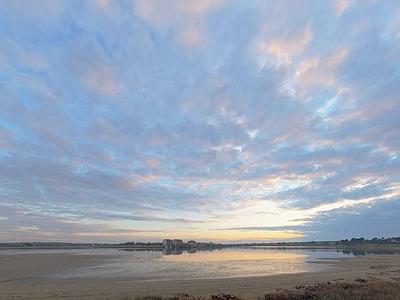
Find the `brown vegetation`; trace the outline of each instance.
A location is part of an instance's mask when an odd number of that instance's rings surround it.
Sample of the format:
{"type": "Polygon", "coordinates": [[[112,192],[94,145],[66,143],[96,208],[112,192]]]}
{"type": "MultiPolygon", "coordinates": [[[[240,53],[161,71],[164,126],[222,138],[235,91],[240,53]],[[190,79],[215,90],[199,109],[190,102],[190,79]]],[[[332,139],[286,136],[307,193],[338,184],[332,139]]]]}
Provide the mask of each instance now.
{"type": "MultiPolygon", "coordinates": [[[[282,290],[272,293],[268,293],[263,296],[258,298],[258,300],[302,300],[311,299],[316,300],[320,299],[343,300],[396,300],[400,299],[400,278],[392,278],[393,281],[371,281],[359,278],[353,281],[324,282],[309,286],[297,286],[292,290],[282,290]]],[[[149,296],[151,295],[132,298],[127,297],[122,300],[210,300],[242,300],[242,297],[234,296],[229,294],[221,293],[222,294],[212,295],[208,297],[197,297],[186,294],[177,294],[171,297],[149,296]]]]}
{"type": "Polygon", "coordinates": [[[332,283],[330,282],[319,283],[311,286],[297,286],[296,289],[292,291],[286,290],[275,293],[270,293],[265,295],[259,300],[295,300],[312,299],[359,300],[391,300],[400,299],[400,279],[396,282],[380,281],[374,281],[370,282],[365,279],[357,279],[353,282],[345,281],[332,283]]]}

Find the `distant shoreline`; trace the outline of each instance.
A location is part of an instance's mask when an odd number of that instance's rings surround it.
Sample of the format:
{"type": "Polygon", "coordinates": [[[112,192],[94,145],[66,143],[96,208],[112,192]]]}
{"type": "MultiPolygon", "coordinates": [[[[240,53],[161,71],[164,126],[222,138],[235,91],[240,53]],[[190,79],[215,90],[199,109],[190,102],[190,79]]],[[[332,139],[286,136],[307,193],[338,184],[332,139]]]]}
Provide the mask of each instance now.
{"type": "MultiPolygon", "coordinates": [[[[294,245],[290,244],[286,245],[268,244],[263,245],[219,245],[218,247],[210,248],[195,248],[199,251],[209,251],[230,248],[238,249],[243,248],[281,250],[310,249],[308,250],[318,249],[335,250],[341,252],[349,252],[349,254],[359,255],[368,254],[400,254],[400,244],[376,244],[354,245],[312,245],[300,244],[294,245]]],[[[18,245],[10,246],[6,244],[0,244],[0,254],[2,250],[58,250],[79,249],[116,249],[130,251],[161,251],[165,248],[161,245],[135,245],[113,244],[88,244],[50,245],[33,245],[29,246],[23,245],[18,245]]],[[[182,250],[187,250],[187,247],[181,247],[182,250]]]]}
{"type": "Polygon", "coordinates": [[[21,250],[33,250],[38,249],[36,250],[55,249],[101,249],[105,248],[124,249],[150,250],[161,250],[164,248],[161,246],[147,246],[149,245],[143,246],[133,246],[111,245],[94,246],[88,245],[66,245],[62,246],[50,245],[45,245],[41,246],[0,246],[0,251],[3,250],[10,250],[14,249],[21,250]]]}
{"type": "MultiPolygon", "coordinates": [[[[345,239],[334,241],[317,241],[295,242],[274,242],[252,243],[233,243],[195,242],[198,248],[212,248],[243,247],[290,247],[313,248],[317,249],[323,248],[332,249],[340,247],[365,247],[386,246],[400,247],[400,237],[391,237],[387,238],[381,237],[383,238],[371,238],[373,239],[357,238],[345,239]]],[[[19,242],[0,242],[0,249],[9,248],[69,248],[131,248],[142,249],[146,248],[151,249],[164,247],[162,242],[140,242],[110,243],[94,243],[84,242],[80,243],[68,242],[32,242],[23,241],[19,242]]],[[[191,247],[184,243],[183,242],[179,247],[186,248],[191,247]]]]}

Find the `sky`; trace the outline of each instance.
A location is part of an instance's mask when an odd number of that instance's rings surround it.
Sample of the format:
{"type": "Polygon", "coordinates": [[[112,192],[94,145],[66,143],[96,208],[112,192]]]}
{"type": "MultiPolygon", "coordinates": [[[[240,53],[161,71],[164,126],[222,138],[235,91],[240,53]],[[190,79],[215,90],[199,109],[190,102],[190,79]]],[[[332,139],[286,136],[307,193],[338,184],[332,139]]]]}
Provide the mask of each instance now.
{"type": "Polygon", "coordinates": [[[142,0],[44,1],[2,0],[0,4],[0,242],[39,241],[94,242],[160,241],[165,238],[220,242],[250,242],[336,240],[357,237],[388,237],[400,235],[400,4],[397,0],[268,1],[264,0],[142,0]]]}

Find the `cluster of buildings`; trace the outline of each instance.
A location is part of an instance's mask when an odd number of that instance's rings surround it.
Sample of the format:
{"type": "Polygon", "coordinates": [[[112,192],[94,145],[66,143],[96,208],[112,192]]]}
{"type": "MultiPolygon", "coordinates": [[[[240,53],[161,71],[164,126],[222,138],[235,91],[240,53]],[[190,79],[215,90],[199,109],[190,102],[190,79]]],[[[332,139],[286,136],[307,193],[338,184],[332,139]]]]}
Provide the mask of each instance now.
{"type": "Polygon", "coordinates": [[[174,255],[180,255],[185,251],[189,253],[195,253],[198,251],[212,251],[217,249],[221,249],[226,247],[226,245],[220,244],[216,244],[212,242],[198,242],[191,240],[185,243],[180,239],[164,239],[162,242],[162,254],[167,255],[173,254],[174,255]]]}
{"type": "Polygon", "coordinates": [[[192,240],[189,241],[185,243],[180,239],[164,239],[162,242],[163,247],[166,248],[197,248],[198,244],[196,241],[192,240]]]}
{"type": "Polygon", "coordinates": [[[183,253],[183,249],[189,253],[196,253],[198,244],[197,242],[192,240],[185,243],[180,239],[164,239],[162,242],[163,249],[162,252],[165,255],[179,255],[183,253]]]}

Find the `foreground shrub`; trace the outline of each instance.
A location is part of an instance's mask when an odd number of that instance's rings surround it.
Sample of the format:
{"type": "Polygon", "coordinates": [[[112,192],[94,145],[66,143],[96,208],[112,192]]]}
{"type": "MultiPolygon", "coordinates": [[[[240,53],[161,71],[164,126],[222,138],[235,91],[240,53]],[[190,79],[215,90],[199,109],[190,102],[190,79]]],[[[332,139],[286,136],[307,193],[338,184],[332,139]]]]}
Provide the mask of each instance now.
{"type": "MultiPolygon", "coordinates": [[[[365,279],[358,278],[353,281],[325,282],[314,285],[306,286],[305,285],[297,286],[292,290],[283,290],[272,293],[268,293],[263,296],[258,298],[258,300],[317,300],[321,299],[328,300],[400,300],[400,278],[392,278],[393,281],[369,281],[365,279]]],[[[171,297],[149,296],[145,296],[135,297],[134,300],[243,300],[242,298],[228,294],[223,293],[214,295],[206,297],[198,297],[187,294],[177,294],[171,297]]],[[[134,298],[124,298],[121,300],[131,300],[134,298]]]]}
{"type": "Polygon", "coordinates": [[[375,281],[371,282],[365,279],[357,279],[353,282],[347,282],[349,281],[331,283],[331,282],[320,283],[310,286],[296,286],[296,290],[286,290],[274,293],[265,294],[264,297],[260,297],[259,300],[299,300],[312,299],[319,300],[317,299],[344,300],[396,300],[400,299],[400,282],[375,281]]]}

